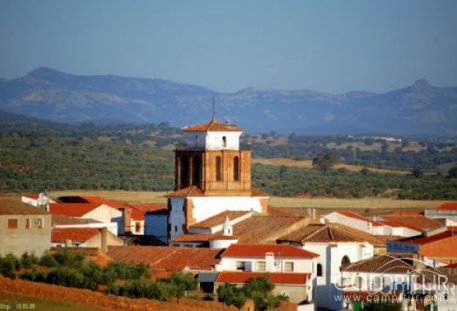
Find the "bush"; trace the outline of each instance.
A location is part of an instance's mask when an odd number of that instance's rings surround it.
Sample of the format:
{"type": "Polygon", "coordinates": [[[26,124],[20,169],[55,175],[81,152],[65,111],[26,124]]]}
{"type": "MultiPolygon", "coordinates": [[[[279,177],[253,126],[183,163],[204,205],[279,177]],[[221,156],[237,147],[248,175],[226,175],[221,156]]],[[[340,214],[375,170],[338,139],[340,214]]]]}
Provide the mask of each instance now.
{"type": "Polygon", "coordinates": [[[48,267],[55,267],[59,264],[58,263],[52,254],[46,254],[42,256],[39,261],[39,264],[48,267]]]}
{"type": "Polygon", "coordinates": [[[85,282],[85,278],[83,274],[77,270],[73,268],[65,267],[61,266],[54,269],[48,272],[46,279],[47,283],[65,286],[71,287],[84,288],[85,282]]]}
{"type": "Polygon", "coordinates": [[[38,263],[38,258],[34,255],[33,254],[29,255],[26,251],[21,257],[21,263],[24,268],[28,269],[32,267],[33,265],[38,263]]]}
{"type": "Polygon", "coordinates": [[[21,261],[14,256],[15,255],[9,254],[4,257],[0,257],[0,274],[4,276],[9,278],[14,279],[16,278],[16,274],[15,271],[20,269],[21,267],[21,261]]]}
{"type": "Polygon", "coordinates": [[[241,306],[245,303],[246,299],[246,297],[243,291],[239,288],[232,284],[224,284],[220,286],[217,288],[218,301],[223,303],[227,305],[227,306],[232,305],[236,306],[237,308],[241,308],[241,306]]]}

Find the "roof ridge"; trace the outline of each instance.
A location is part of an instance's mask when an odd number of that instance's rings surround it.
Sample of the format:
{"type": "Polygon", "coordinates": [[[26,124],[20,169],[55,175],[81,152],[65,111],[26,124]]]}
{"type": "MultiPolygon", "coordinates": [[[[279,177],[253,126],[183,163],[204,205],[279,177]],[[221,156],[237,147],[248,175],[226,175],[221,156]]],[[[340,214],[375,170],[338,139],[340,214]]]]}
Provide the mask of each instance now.
{"type": "MultiPolygon", "coordinates": [[[[309,239],[313,237],[319,233],[323,230],[325,230],[325,227],[328,227],[326,226],[321,227],[323,228],[319,228],[313,232],[309,234],[306,238],[307,239],[309,239]]],[[[304,239],[303,239],[302,242],[306,240],[304,239]]]]}

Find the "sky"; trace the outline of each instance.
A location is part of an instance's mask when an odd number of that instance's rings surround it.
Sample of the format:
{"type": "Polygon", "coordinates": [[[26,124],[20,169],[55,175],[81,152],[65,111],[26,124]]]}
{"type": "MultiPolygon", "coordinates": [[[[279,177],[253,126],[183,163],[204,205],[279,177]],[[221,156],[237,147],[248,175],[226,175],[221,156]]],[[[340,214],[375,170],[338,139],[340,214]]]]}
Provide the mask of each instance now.
{"type": "Polygon", "coordinates": [[[232,92],[249,87],[260,89],[311,89],[325,92],[340,93],[355,90],[383,92],[411,85],[417,79],[425,77],[432,85],[457,87],[457,0],[422,0],[344,1],[241,0],[221,1],[142,1],[90,0],[68,1],[64,0],[46,1],[0,0],[0,78],[14,78],[22,76],[36,68],[43,66],[70,73],[86,75],[112,74],[126,76],[164,79],[208,87],[220,92],[232,92]]]}

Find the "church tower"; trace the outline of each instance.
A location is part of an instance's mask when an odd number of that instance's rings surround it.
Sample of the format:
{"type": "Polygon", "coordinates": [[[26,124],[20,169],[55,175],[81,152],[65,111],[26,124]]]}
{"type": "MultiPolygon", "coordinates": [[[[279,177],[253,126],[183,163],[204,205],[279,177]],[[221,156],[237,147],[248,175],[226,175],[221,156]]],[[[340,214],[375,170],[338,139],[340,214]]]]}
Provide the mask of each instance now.
{"type": "Polygon", "coordinates": [[[183,146],[178,146],[175,151],[175,192],[168,194],[168,237],[171,238],[186,233],[189,227],[193,224],[200,222],[225,211],[251,211],[266,214],[267,212],[269,198],[267,194],[251,187],[251,150],[240,147],[240,140],[243,130],[232,124],[218,122],[213,114],[212,120],[208,123],[185,127],[182,129],[187,143],[183,146]]]}
{"type": "Polygon", "coordinates": [[[241,149],[239,141],[243,131],[233,125],[226,123],[221,123],[213,119],[210,123],[187,127],[183,129],[185,137],[187,142],[186,146],[175,149],[175,191],[191,186],[196,186],[206,195],[250,195],[251,189],[251,151],[246,149],[241,149]]]}

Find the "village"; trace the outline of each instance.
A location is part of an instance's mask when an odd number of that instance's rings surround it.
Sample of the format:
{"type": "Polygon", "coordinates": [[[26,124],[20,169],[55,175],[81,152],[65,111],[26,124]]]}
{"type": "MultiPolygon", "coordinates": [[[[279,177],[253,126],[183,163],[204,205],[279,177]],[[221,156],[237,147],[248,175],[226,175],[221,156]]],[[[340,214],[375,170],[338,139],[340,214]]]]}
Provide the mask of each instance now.
{"type": "MultiPolygon", "coordinates": [[[[386,214],[366,216],[351,210],[335,210],[327,213],[311,208],[305,211],[269,205],[269,194],[251,186],[251,151],[239,145],[243,130],[232,124],[219,122],[214,115],[211,122],[182,128],[188,144],[175,147],[175,189],[167,195],[167,205],[117,201],[95,196],[67,196],[53,197],[52,193],[24,194],[16,201],[0,201],[0,257],[10,254],[20,257],[25,253],[39,255],[65,250],[82,254],[102,264],[113,262],[147,264],[152,274],[166,276],[175,271],[190,274],[197,280],[200,293],[215,295],[220,285],[231,284],[240,287],[252,280],[264,276],[272,283],[276,294],[287,296],[294,310],[361,310],[364,304],[373,301],[401,304],[401,310],[457,310],[457,294],[452,286],[457,274],[457,217],[457,203],[444,203],[422,212],[403,210],[386,214]]],[[[249,304],[241,308],[249,311],[249,304]]]]}

